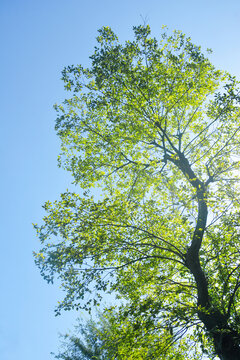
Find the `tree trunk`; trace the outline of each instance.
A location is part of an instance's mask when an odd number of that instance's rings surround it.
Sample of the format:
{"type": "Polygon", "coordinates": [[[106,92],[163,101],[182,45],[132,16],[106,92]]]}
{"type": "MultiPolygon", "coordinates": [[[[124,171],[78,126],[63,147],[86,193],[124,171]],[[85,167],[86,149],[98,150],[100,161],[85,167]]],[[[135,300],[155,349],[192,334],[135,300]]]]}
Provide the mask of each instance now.
{"type": "Polygon", "coordinates": [[[235,332],[229,329],[223,329],[222,332],[218,332],[214,334],[213,335],[214,345],[216,353],[219,357],[222,360],[240,360],[240,352],[239,335],[235,332]]]}
{"type": "Polygon", "coordinates": [[[198,302],[198,316],[205,326],[207,331],[212,337],[216,354],[219,356],[220,360],[240,360],[240,334],[230,328],[227,324],[228,318],[221,313],[218,309],[214,309],[209,295],[207,278],[201,266],[199,256],[199,251],[201,247],[203,237],[207,222],[208,211],[207,204],[207,186],[209,182],[204,183],[200,181],[192,169],[184,154],[178,152],[179,159],[174,159],[170,157],[167,159],[174,163],[182,172],[186,177],[190,183],[196,190],[196,194],[198,201],[198,215],[197,222],[191,244],[186,254],[185,263],[194,277],[197,286],[198,302]]]}
{"type": "Polygon", "coordinates": [[[194,257],[190,250],[187,255],[187,264],[191,271],[194,276],[197,285],[198,295],[198,308],[199,306],[198,316],[205,326],[208,333],[212,336],[214,344],[215,352],[219,356],[220,360],[240,360],[240,334],[230,328],[227,324],[228,319],[219,310],[215,310],[212,308],[211,299],[209,298],[207,281],[204,273],[199,262],[199,258],[195,256],[194,257]]]}

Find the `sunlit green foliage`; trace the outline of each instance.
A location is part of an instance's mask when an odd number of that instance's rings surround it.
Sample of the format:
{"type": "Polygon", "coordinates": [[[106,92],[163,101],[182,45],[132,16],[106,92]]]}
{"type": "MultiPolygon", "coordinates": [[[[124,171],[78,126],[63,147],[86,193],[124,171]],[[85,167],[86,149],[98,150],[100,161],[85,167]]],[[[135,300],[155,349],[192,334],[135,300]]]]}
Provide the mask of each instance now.
{"type": "MultiPolygon", "coordinates": [[[[83,324],[83,322],[79,320],[79,322],[75,328],[75,334],[69,334],[61,335],[61,348],[59,354],[55,355],[55,359],[70,360],[108,360],[109,358],[106,351],[103,347],[103,341],[100,334],[104,331],[108,330],[109,325],[102,316],[101,319],[101,324],[100,326],[95,322],[92,319],[83,324]]],[[[106,336],[105,339],[106,342],[106,336]]]]}
{"type": "MultiPolygon", "coordinates": [[[[168,343],[168,336],[175,339],[183,348],[194,339],[205,352],[212,353],[211,338],[219,356],[223,359],[234,359],[226,356],[225,333],[231,334],[236,352],[240,342],[239,301],[240,272],[239,255],[240,248],[239,235],[239,144],[240,116],[238,83],[234,77],[217,70],[189,38],[177,31],[170,36],[163,32],[160,41],[151,37],[149,26],[134,27],[135,39],[122,45],[109,27],[99,30],[98,44],[91,58],[91,67],[69,66],[63,72],[65,87],[72,95],[61,105],[55,106],[58,113],[56,129],[62,142],[62,150],[58,164],[72,173],[75,183],[85,190],[82,196],[66,191],[57,202],[45,204],[46,215],[43,226],[36,226],[43,247],[36,255],[36,262],[46,280],[52,282],[55,275],[60,278],[66,297],[59,304],[57,311],[81,308],[89,310],[100,302],[104,292],[115,293],[119,299],[124,299],[124,306],[119,309],[119,317],[122,321],[121,335],[123,351],[134,359],[138,359],[137,350],[141,348],[141,338],[151,344],[142,358],[158,359],[168,343]],[[135,347],[129,346],[131,333],[137,342],[135,347]],[[127,329],[126,341],[123,336],[125,325],[127,329]],[[131,325],[125,320],[132,318],[131,325]]],[[[131,358],[123,354],[118,359],[131,358]]],[[[116,342],[120,333],[116,330],[116,342]]]]}
{"type": "Polygon", "coordinates": [[[61,347],[59,352],[54,358],[64,360],[98,360],[121,359],[134,359],[143,360],[147,358],[156,358],[160,360],[180,360],[201,359],[201,350],[196,348],[194,338],[190,343],[181,339],[177,346],[172,334],[168,330],[164,334],[150,333],[142,328],[144,335],[136,338],[136,332],[138,335],[139,329],[139,324],[132,320],[132,316],[127,319],[123,317],[112,308],[103,314],[98,314],[97,320],[93,321],[92,319],[85,322],[79,319],[74,334],[61,335],[61,347]],[[190,358],[188,355],[190,351],[190,358]]]}

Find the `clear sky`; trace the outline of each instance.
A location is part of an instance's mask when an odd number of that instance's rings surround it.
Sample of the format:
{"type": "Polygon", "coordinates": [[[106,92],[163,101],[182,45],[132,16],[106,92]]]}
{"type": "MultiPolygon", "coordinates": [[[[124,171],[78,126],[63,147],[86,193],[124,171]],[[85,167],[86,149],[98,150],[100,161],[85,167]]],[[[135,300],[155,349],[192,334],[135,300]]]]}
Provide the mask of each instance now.
{"type": "Polygon", "coordinates": [[[66,313],[59,317],[54,317],[54,308],[58,299],[62,296],[57,284],[49,285],[44,282],[33,262],[32,251],[38,249],[38,241],[30,223],[40,223],[43,215],[42,204],[47,200],[55,200],[71,183],[70,176],[57,167],[57,157],[59,150],[59,142],[54,132],[55,115],[52,105],[64,99],[63,86],[60,73],[64,66],[79,63],[87,65],[94,46],[97,30],[102,26],[111,26],[123,41],[132,37],[132,26],[141,24],[145,18],[157,37],[160,32],[161,25],[167,25],[170,30],[177,29],[182,30],[204,49],[212,48],[214,52],[210,59],[216,66],[229,71],[240,79],[240,0],[119,0],[0,0],[0,113],[1,139],[0,143],[1,199],[0,213],[1,237],[0,266],[1,282],[0,311],[0,360],[48,360],[53,359],[49,352],[56,351],[59,343],[58,332],[64,332],[72,328],[77,313],[66,313]]]}

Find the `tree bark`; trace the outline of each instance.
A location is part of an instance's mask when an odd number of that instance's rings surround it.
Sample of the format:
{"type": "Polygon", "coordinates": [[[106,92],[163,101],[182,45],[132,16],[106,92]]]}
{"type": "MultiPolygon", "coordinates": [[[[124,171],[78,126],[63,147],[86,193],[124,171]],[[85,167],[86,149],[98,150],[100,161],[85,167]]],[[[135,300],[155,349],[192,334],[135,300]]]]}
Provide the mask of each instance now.
{"type": "Polygon", "coordinates": [[[227,328],[223,329],[221,329],[221,332],[216,332],[218,333],[213,334],[213,338],[215,350],[217,355],[219,356],[220,360],[240,360],[240,357],[239,334],[232,330],[227,328]]]}
{"type": "Polygon", "coordinates": [[[206,328],[213,340],[215,351],[220,360],[240,360],[240,334],[239,334],[228,326],[228,317],[222,314],[219,310],[214,308],[209,295],[207,278],[201,266],[199,258],[199,252],[202,242],[207,220],[208,213],[206,197],[207,197],[207,193],[206,184],[199,180],[193,171],[187,159],[182,153],[178,153],[179,157],[178,159],[170,159],[182,172],[186,177],[192,186],[195,188],[198,202],[198,215],[197,222],[190,247],[188,249],[185,262],[190,271],[194,277],[197,287],[197,293],[198,299],[197,303],[198,307],[198,316],[206,328]]]}

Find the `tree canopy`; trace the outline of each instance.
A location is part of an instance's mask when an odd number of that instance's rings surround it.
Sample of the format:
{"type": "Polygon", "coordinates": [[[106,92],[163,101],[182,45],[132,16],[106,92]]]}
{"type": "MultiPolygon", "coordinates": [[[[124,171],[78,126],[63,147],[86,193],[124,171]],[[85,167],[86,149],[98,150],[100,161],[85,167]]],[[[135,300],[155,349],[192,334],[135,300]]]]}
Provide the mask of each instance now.
{"type": "Polygon", "coordinates": [[[64,335],[60,335],[61,341],[61,346],[59,352],[54,359],[65,360],[98,360],[121,359],[145,359],[146,354],[148,357],[152,354],[154,358],[165,360],[180,360],[201,359],[200,350],[192,347],[190,359],[188,356],[189,351],[187,342],[181,341],[178,347],[173,342],[173,334],[171,340],[169,335],[164,339],[167,352],[155,343],[161,341],[160,336],[157,340],[156,333],[153,342],[153,337],[145,336],[141,340],[136,342],[134,337],[136,331],[133,327],[133,323],[120,320],[118,314],[114,311],[110,315],[98,313],[97,319],[94,321],[92,318],[85,322],[79,318],[74,333],[69,333],[64,335]],[[122,323],[119,329],[118,319],[122,323]]]}
{"type": "Polygon", "coordinates": [[[61,339],[61,349],[59,354],[55,355],[55,359],[70,360],[108,360],[106,352],[103,348],[103,340],[101,336],[101,330],[103,331],[108,330],[108,325],[103,317],[101,317],[101,323],[100,327],[93,319],[88,320],[84,325],[81,319],[78,319],[78,323],[75,327],[75,334],[70,334],[60,335],[61,339]]]}
{"type": "Polygon", "coordinates": [[[57,114],[56,129],[62,143],[59,165],[72,173],[76,185],[83,189],[82,195],[68,191],[64,192],[59,200],[44,206],[47,213],[41,226],[35,225],[43,247],[34,257],[46,281],[52,282],[57,275],[67,296],[59,304],[57,311],[83,308],[88,310],[100,303],[104,293],[113,293],[124,302],[118,307],[114,335],[116,339],[121,338],[127,352],[118,359],[158,359],[175,340],[179,349],[195,347],[211,356],[217,354],[220,359],[240,359],[239,288],[240,284],[239,241],[240,194],[239,181],[240,102],[239,85],[235,77],[214,67],[199,46],[194,45],[183,33],[176,31],[169,35],[163,30],[160,40],[152,37],[149,25],[134,27],[134,40],[121,43],[109,27],[100,28],[90,67],[86,68],[80,65],[66,67],[62,72],[65,88],[72,94],[60,105],[56,105],[57,114]],[[135,346],[128,347],[129,334],[134,334],[135,346]],[[141,356],[141,343],[147,340],[149,346],[141,356]]]}

